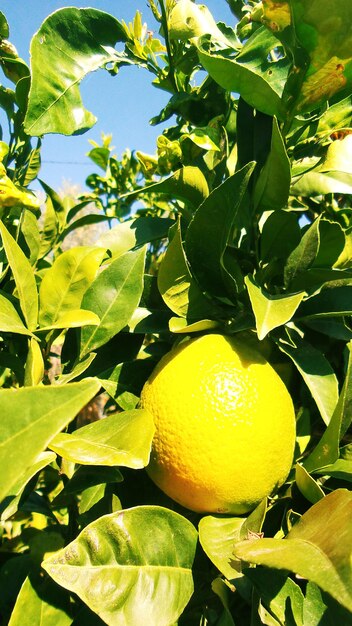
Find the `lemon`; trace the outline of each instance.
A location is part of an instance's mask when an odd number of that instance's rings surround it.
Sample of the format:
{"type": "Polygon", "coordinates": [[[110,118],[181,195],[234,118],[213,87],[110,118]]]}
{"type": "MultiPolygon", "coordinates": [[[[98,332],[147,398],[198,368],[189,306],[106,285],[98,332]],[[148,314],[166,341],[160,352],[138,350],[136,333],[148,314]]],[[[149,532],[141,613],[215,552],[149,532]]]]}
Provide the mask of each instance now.
{"type": "Polygon", "coordinates": [[[213,333],[181,343],[162,358],[142,390],[141,405],[150,411],[154,418],[156,431],[153,442],[150,462],[147,471],[152,480],[170,497],[185,507],[197,512],[243,514],[250,511],[263,499],[284,483],[292,464],[295,441],[295,415],[291,397],[279,376],[267,361],[258,353],[239,340],[213,333]]]}

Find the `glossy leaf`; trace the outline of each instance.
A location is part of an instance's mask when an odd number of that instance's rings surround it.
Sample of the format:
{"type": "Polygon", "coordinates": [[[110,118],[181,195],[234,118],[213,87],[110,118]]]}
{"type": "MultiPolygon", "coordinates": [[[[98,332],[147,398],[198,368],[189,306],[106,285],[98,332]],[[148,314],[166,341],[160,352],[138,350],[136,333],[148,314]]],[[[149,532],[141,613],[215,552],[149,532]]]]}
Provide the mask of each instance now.
{"type": "MultiPolygon", "coordinates": [[[[104,506],[103,502],[105,498],[106,486],[107,485],[101,484],[86,489],[80,494],[80,498],[79,505],[78,509],[81,516],[97,505],[102,505],[104,506]]],[[[102,514],[111,512],[111,509],[106,510],[102,514]]]]}
{"type": "Polygon", "coordinates": [[[282,116],[281,106],[281,99],[286,81],[290,64],[289,60],[285,57],[274,62],[270,60],[270,52],[277,47],[279,41],[264,27],[257,30],[247,41],[237,56],[229,57],[229,51],[216,50],[212,49],[212,39],[201,38],[197,43],[198,52],[201,63],[210,76],[226,90],[239,93],[246,102],[254,108],[269,115],[282,116]]]}
{"type": "Polygon", "coordinates": [[[189,324],[185,318],[172,317],[169,322],[169,328],[171,332],[176,333],[182,333],[186,334],[194,332],[202,332],[215,329],[219,327],[220,323],[216,320],[206,319],[200,320],[189,324]]]}
{"type": "Polygon", "coordinates": [[[44,376],[44,362],[42,352],[39,344],[37,340],[33,338],[31,338],[25,366],[24,386],[34,386],[40,384],[44,376]]]}
{"type": "Polygon", "coordinates": [[[100,236],[95,245],[109,249],[112,257],[114,259],[138,246],[139,247],[151,242],[159,240],[167,236],[169,228],[174,224],[174,220],[168,218],[154,217],[149,216],[145,217],[139,217],[121,222],[100,236]]]}
{"type": "Polygon", "coordinates": [[[330,143],[323,158],[314,169],[307,172],[297,179],[292,186],[292,190],[294,194],[310,195],[317,195],[331,193],[351,193],[352,183],[352,159],[351,155],[352,135],[348,135],[340,140],[336,140],[330,143]]]}
{"type": "Polygon", "coordinates": [[[266,509],[265,499],[247,518],[234,517],[204,516],[199,523],[199,540],[204,551],[221,573],[229,580],[242,576],[242,567],[240,561],[235,558],[233,551],[234,543],[257,533],[260,533],[265,515],[266,509]]]}
{"type": "Polygon", "coordinates": [[[16,495],[13,491],[20,476],[37,460],[39,454],[45,450],[50,440],[68,424],[82,408],[100,389],[100,385],[95,379],[86,379],[85,381],[64,386],[42,386],[16,389],[4,389],[0,391],[0,401],[3,413],[3,418],[0,425],[0,472],[2,479],[0,490],[0,500],[9,495],[16,495]]]}
{"type": "Polygon", "coordinates": [[[50,579],[42,579],[37,573],[26,578],[22,586],[19,594],[9,622],[9,626],[37,626],[70,626],[72,619],[69,613],[70,605],[68,596],[63,593],[63,590],[57,588],[50,579]]]}
{"type": "Polygon", "coordinates": [[[12,488],[12,496],[5,498],[0,507],[1,513],[0,518],[3,522],[13,515],[18,509],[22,495],[26,486],[33,477],[45,467],[56,459],[56,454],[50,451],[46,451],[39,454],[38,458],[36,460],[18,479],[12,488]]]}
{"type": "Polygon", "coordinates": [[[352,314],[352,286],[343,286],[322,289],[319,293],[308,299],[302,304],[298,313],[298,317],[304,319],[316,319],[350,315],[352,314]]]}
{"type": "Polygon", "coordinates": [[[181,516],[169,510],[151,506],[140,506],[102,517],[85,528],[76,539],[63,550],[44,561],[43,567],[56,582],[75,593],[110,626],[130,626],[142,623],[169,626],[175,623],[189,600],[193,590],[192,567],[196,546],[197,534],[192,524],[181,516]]]}
{"type": "Polygon", "coordinates": [[[120,471],[117,467],[99,466],[93,466],[89,465],[87,466],[80,466],[75,471],[73,475],[56,498],[54,503],[56,504],[58,500],[62,501],[63,497],[73,494],[81,492],[85,490],[102,484],[119,483],[123,481],[123,477],[120,471]]]}
{"type": "Polygon", "coordinates": [[[89,310],[81,309],[70,309],[72,310],[65,311],[61,314],[59,314],[56,320],[51,324],[47,326],[44,326],[37,330],[44,331],[48,331],[54,329],[74,328],[95,325],[99,325],[100,321],[99,317],[96,314],[89,310]]]}
{"type": "Polygon", "coordinates": [[[29,211],[25,211],[22,216],[21,225],[21,232],[24,237],[27,248],[29,253],[28,259],[32,267],[34,267],[37,261],[39,256],[40,244],[40,232],[37,218],[35,214],[29,211]]]}
{"type": "Polygon", "coordinates": [[[295,473],[296,483],[298,488],[304,497],[310,502],[314,504],[323,498],[325,494],[321,488],[310,474],[306,470],[301,464],[297,464],[295,473]]]}
{"type": "Polygon", "coordinates": [[[47,270],[41,283],[40,290],[40,302],[39,321],[41,327],[45,327],[52,326],[58,319],[61,315],[68,313],[73,309],[79,309],[85,292],[95,278],[97,271],[105,253],[104,249],[95,247],[77,246],[62,253],[55,261],[51,268],[47,270]]]}
{"type": "Polygon", "coordinates": [[[234,557],[233,550],[234,542],[240,540],[240,531],[244,521],[243,518],[234,517],[224,518],[212,516],[205,516],[200,520],[199,527],[199,538],[202,548],[221,573],[229,580],[236,578],[242,575],[240,562],[234,557]]]}
{"type": "Polygon", "coordinates": [[[299,337],[298,333],[288,330],[288,335],[291,341],[280,340],[279,345],[280,350],[286,354],[293,362],[302,376],[312,395],[318,407],[325,424],[328,424],[332,416],[338,401],[338,381],[334,371],[323,353],[299,337]]]}
{"type": "Polygon", "coordinates": [[[290,161],[288,157],[283,139],[276,119],[273,118],[272,133],[270,150],[265,163],[259,175],[254,191],[254,196],[253,200],[255,208],[259,207],[262,210],[271,210],[280,209],[286,206],[289,196],[291,177],[291,172],[290,161]]]}
{"type": "Polygon", "coordinates": [[[304,597],[299,585],[290,578],[278,572],[271,571],[269,576],[265,568],[258,568],[246,569],[246,575],[252,583],[261,600],[262,603],[278,621],[279,624],[299,626],[305,626],[303,619],[303,607],[304,597]],[[292,614],[294,620],[290,619],[292,614]]]}
{"type": "Polygon", "coordinates": [[[25,207],[31,209],[38,210],[40,206],[40,202],[39,198],[25,188],[22,188],[15,184],[7,174],[4,164],[0,163],[0,191],[1,195],[0,214],[0,218],[3,216],[4,210],[19,206],[25,207]]]}
{"type": "Polygon", "coordinates": [[[60,374],[55,381],[56,384],[66,384],[79,377],[87,370],[95,358],[97,353],[91,353],[86,357],[79,362],[73,367],[71,371],[65,374],[60,374]]]}
{"type": "Polygon", "coordinates": [[[23,335],[33,336],[31,332],[27,329],[21,319],[14,306],[10,300],[0,293],[0,331],[6,332],[10,332],[23,335]]]}
{"type": "Polygon", "coordinates": [[[349,427],[352,419],[352,345],[350,341],[348,345],[349,349],[349,360],[345,380],[335,409],[329,424],[317,445],[305,461],[304,466],[307,471],[310,472],[325,466],[335,463],[339,456],[339,442],[349,427]]]}
{"type": "Polygon", "coordinates": [[[352,460],[350,459],[339,458],[339,459],[330,465],[325,466],[319,469],[313,471],[318,474],[325,476],[329,476],[349,482],[352,482],[352,460]]]}
{"type": "Polygon", "coordinates": [[[313,171],[308,172],[301,177],[294,181],[291,190],[293,195],[310,197],[308,196],[318,196],[332,193],[341,194],[352,194],[352,175],[344,172],[335,171],[327,172],[321,172],[313,170],[313,171]]]}
{"type": "Polygon", "coordinates": [[[256,321],[256,326],[259,340],[264,339],[267,334],[272,330],[290,321],[305,296],[304,292],[291,295],[284,295],[272,296],[257,285],[252,277],[248,275],[245,280],[256,321]]]}
{"type": "Polygon", "coordinates": [[[111,15],[95,9],[79,9],[71,7],[56,11],[46,19],[31,41],[31,61],[32,81],[27,114],[25,120],[25,133],[34,136],[57,132],[68,135],[84,132],[95,124],[96,118],[84,108],[79,90],[79,83],[88,73],[117,60],[119,56],[114,49],[115,43],[126,40],[126,34],[120,23],[111,15]]]}
{"type": "Polygon", "coordinates": [[[169,177],[157,183],[152,183],[147,186],[127,194],[123,197],[131,198],[146,193],[161,193],[169,194],[176,198],[191,203],[195,209],[202,203],[209,194],[209,190],[207,181],[203,173],[198,167],[190,166],[185,166],[177,171],[169,177]]]}
{"type": "Polygon", "coordinates": [[[262,261],[270,262],[273,258],[286,259],[293,250],[299,244],[301,236],[300,229],[296,215],[292,212],[282,210],[278,210],[272,212],[267,218],[263,226],[260,240],[261,254],[262,261]]]}
{"type": "Polygon", "coordinates": [[[104,344],[126,326],[139,302],[143,291],[143,276],[146,250],[143,248],[136,251],[125,253],[112,262],[104,271],[100,273],[84,295],[82,306],[96,313],[100,319],[99,325],[93,328],[87,327],[82,329],[80,359],[91,351],[104,344]]]}
{"type": "Polygon", "coordinates": [[[300,44],[309,53],[309,65],[306,71],[296,107],[297,112],[312,111],[340,90],[352,87],[352,37],[350,27],[352,19],[352,10],[349,3],[336,0],[294,0],[292,4],[295,33],[300,44]]]}
{"type": "Polygon", "coordinates": [[[268,538],[260,539],[254,542],[246,541],[236,544],[234,548],[235,555],[245,561],[276,569],[289,570],[317,584],[351,612],[352,610],[352,594],[350,582],[351,578],[352,512],[352,494],[348,491],[341,488],[331,493],[309,509],[293,527],[285,539],[272,539],[268,538]]]}
{"type": "Polygon", "coordinates": [[[319,218],[310,225],[304,233],[299,243],[289,256],[285,265],[284,272],[285,284],[289,285],[296,276],[309,268],[313,263],[318,253],[320,241],[319,228],[319,218]]]}
{"type": "Polygon", "coordinates": [[[0,233],[8,261],[12,271],[16,286],[21,308],[29,330],[34,331],[37,325],[38,313],[38,293],[35,279],[34,272],[29,261],[16,241],[6,228],[4,224],[0,220],[0,233]]]}
{"type": "Polygon", "coordinates": [[[312,626],[319,626],[320,624],[324,625],[323,616],[326,611],[327,607],[322,598],[322,594],[318,586],[313,583],[307,582],[306,592],[303,605],[303,624],[309,624],[312,626]]]}
{"type": "Polygon", "coordinates": [[[188,267],[183,247],[181,235],[181,228],[179,223],[178,228],[168,246],[164,256],[161,262],[158,274],[158,287],[163,299],[168,307],[177,315],[191,319],[204,316],[211,313],[211,303],[205,298],[197,284],[192,277],[188,267]]]}
{"type": "Polygon", "coordinates": [[[71,434],[63,433],[58,434],[49,444],[49,448],[64,458],[81,465],[120,466],[130,467],[136,469],[143,468],[148,464],[152,439],[154,434],[154,425],[152,417],[146,410],[139,410],[117,413],[87,425],[75,431],[71,434]]]}
{"type": "Polygon", "coordinates": [[[250,163],[227,179],[219,187],[215,188],[209,196],[200,206],[196,212],[187,230],[185,248],[187,258],[190,263],[192,272],[201,287],[210,293],[219,296],[224,296],[224,274],[231,283],[236,281],[225,268],[223,260],[226,248],[236,216],[247,188],[248,182],[255,164],[250,163]]]}
{"type": "Polygon", "coordinates": [[[198,37],[205,34],[211,34],[216,38],[221,40],[225,39],[222,33],[217,26],[215,21],[212,15],[206,6],[194,4],[191,0],[180,0],[177,4],[173,6],[170,12],[168,21],[169,33],[170,38],[179,40],[186,41],[193,37],[198,37]]]}

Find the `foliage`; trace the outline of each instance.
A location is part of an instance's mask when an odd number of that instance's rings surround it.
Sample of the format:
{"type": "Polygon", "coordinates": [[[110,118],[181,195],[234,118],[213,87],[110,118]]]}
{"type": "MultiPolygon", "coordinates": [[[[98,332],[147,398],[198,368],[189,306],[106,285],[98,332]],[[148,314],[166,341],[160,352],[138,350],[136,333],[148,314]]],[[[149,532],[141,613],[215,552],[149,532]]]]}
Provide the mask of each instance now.
{"type": "Polygon", "coordinates": [[[237,20],[234,28],[215,22],[208,9],[189,0],[150,0],[150,8],[161,29],[158,37],[149,32],[138,11],[131,25],[95,9],[66,8],[49,15],[31,42],[31,68],[19,57],[11,41],[6,17],[0,12],[0,63],[5,78],[0,88],[1,125],[0,150],[0,366],[2,418],[0,428],[1,511],[0,604],[1,624],[106,624],[225,625],[300,625],[352,623],[351,564],[351,527],[352,307],[352,108],[351,7],[349,1],[286,0],[243,3],[227,0],[237,20]],[[285,486],[246,517],[199,516],[177,506],[151,484],[143,469],[148,462],[153,432],[152,416],[138,407],[139,392],[154,366],[175,340],[214,328],[254,343],[283,377],[292,395],[297,413],[297,440],[294,466],[285,486]],[[78,83],[98,67],[114,76],[136,64],[150,72],[155,86],[169,93],[169,103],[151,121],[173,123],[158,137],[155,155],[127,151],[119,158],[114,155],[109,135],[89,151],[92,162],[100,170],[87,177],[88,192],[70,203],[41,180],[46,199],[43,207],[30,185],[40,174],[40,149],[46,133],[80,134],[96,121],[82,102],[78,83]],[[95,243],[65,248],[66,236],[90,224],[101,224],[95,243]]]}

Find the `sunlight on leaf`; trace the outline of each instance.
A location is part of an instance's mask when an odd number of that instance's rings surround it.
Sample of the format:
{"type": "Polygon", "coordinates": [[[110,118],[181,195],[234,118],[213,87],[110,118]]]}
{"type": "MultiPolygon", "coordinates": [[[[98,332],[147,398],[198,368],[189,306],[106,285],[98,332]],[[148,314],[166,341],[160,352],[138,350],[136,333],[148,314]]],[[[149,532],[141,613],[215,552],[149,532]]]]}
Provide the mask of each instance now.
{"type": "Polygon", "coordinates": [[[259,286],[249,274],[245,280],[255,317],[258,336],[259,340],[263,340],[271,330],[285,324],[290,321],[306,294],[303,292],[291,295],[287,295],[281,294],[276,296],[272,296],[259,286]]]}
{"type": "Polygon", "coordinates": [[[274,539],[268,538],[260,539],[254,542],[244,541],[236,544],[234,551],[237,557],[248,562],[280,570],[290,570],[302,577],[314,582],[350,611],[352,611],[352,592],[350,583],[352,572],[351,557],[352,535],[352,493],[345,489],[337,489],[311,507],[293,527],[285,539],[274,539]]]}
{"type": "Polygon", "coordinates": [[[115,466],[122,466],[139,469],[148,465],[152,439],[154,434],[154,425],[152,417],[147,411],[140,409],[132,411],[127,411],[110,415],[105,418],[87,425],[75,431],[71,434],[65,433],[58,434],[49,444],[49,448],[70,461],[84,465],[115,466]]]}
{"type": "Polygon", "coordinates": [[[140,506],[102,517],[85,528],[76,539],[65,548],[43,562],[43,567],[57,583],[75,593],[110,626],[130,626],[134,624],[156,624],[160,626],[169,626],[175,623],[189,600],[193,590],[192,567],[198,535],[192,524],[182,516],[169,510],[154,506],[140,506]]]}
{"type": "Polygon", "coordinates": [[[47,386],[29,387],[17,389],[4,389],[0,391],[0,400],[3,417],[0,426],[0,473],[2,477],[0,488],[0,500],[9,495],[18,495],[13,492],[19,478],[31,465],[35,463],[40,453],[45,450],[50,440],[64,428],[100,389],[100,383],[94,379],[87,379],[82,382],[53,387],[47,386]]]}
{"type": "Polygon", "coordinates": [[[126,34],[121,24],[112,16],[107,13],[93,9],[81,9],[68,7],[54,12],[47,18],[33,38],[31,44],[31,60],[32,82],[29,98],[28,109],[25,120],[25,131],[32,136],[40,136],[47,133],[60,133],[68,135],[84,132],[93,126],[96,120],[95,116],[84,108],[79,89],[79,84],[86,75],[118,59],[118,54],[114,47],[117,42],[126,40],[126,34]]]}

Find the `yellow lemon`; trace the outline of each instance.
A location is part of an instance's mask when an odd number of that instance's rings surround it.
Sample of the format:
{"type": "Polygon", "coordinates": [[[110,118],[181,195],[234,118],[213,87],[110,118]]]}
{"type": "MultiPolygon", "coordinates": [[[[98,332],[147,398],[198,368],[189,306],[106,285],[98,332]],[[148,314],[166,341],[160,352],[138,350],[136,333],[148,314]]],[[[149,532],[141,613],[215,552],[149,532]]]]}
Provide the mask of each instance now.
{"type": "Polygon", "coordinates": [[[251,510],[263,499],[284,483],[292,464],[295,439],[295,415],[291,398],[283,382],[268,362],[258,353],[237,339],[219,334],[208,334],[181,343],[162,358],[142,390],[141,405],[153,414],[156,429],[148,472],[153,481],[168,495],[183,506],[198,512],[209,512],[243,514],[251,510]]]}

